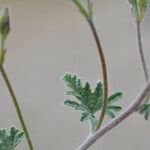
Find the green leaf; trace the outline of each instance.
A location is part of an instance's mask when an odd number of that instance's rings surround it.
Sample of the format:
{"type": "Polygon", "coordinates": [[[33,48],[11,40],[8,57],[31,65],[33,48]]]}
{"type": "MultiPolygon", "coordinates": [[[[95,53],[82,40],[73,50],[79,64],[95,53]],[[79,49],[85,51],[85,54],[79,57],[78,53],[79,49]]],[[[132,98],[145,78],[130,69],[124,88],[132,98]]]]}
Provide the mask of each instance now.
{"type": "Polygon", "coordinates": [[[145,113],[145,119],[148,120],[150,116],[150,111],[149,111],[145,113]]]}
{"type": "Polygon", "coordinates": [[[93,92],[90,85],[87,81],[85,84],[81,82],[81,78],[80,80],[76,75],[66,74],[63,78],[66,84],[71,90],[67,91],[66,94],[76,99],[76,101],[68,100],[64,102],[64,104],[72,107],[76,109],[81,111],[81,121],[90,120],[90,121],[92,125],[91,125],[93,129],[95,128],[95,124],[97,124],[97,121],[94,115],[97,111],[101,109],[103,100],[103,86],[101,82],[99,81],[96,86],[96,87],[93,92]]]}
{"type": "Polygon", "coordinates": [[[97,83],[97,85],[93,93],[90,86],[91,85],[87,82],[86,81],[85,86],[82,86],[81,80],[75,75],[67,74],[63,78],[67,85],[72,91],[68,91],[66,94],[70,96],[74,97],[79,101],[81,106],[83,107],[85,111],[90,113],[93,114],[101,108],[102,104],[102,97],[103,99],[102,94],[103,96],[102,84],[101,82],[97,83]]]}
{"type": "Polygon", "coordinates": [[[108,100],[107,113],[106,113],[110,118],[114,118],[115,117],[115,113],[121,111],[122,109],[122,107],[120,106],[113,105],[116,101],[120,100],[123,96],[123,93],[121,92],[117,92],[113,94],[108,98],[108,100]]]}
{"type": "Polygon", "coordinates": [[[85,110],[82,105],[74,101],[68,100],[67,99],[64,103],[65,105],[70,106],[77,110],[83,110],[84,111],[85,110]]]}
{"type": "Polygon", "coordinates": [[[66,74],[63,79],[64,79],[64,80],[67,84],[67,86],[71,88],[73,91],[77,93],[81,91],[82,87],[80,79],[77,79],[76,75],[72,76],[70,74],[66,74]]]}
{"type": "Polygon", "coordinates": [[[81,119],[80,120],[81,122],[85,121],[89,119],[89,113],[87,113],[85,112],[81,114],[81,119]]]}
{"type": "Polygon", "coordinates": [[[99,123],[95,116],[91,114],[87,113],[82,113],[81,120],[81,122],[88,120],[90,120],[91,124],[92,133],[94,133],[97,129],[97,127],[99,123]]]}
{"type": "Polygon", "coordinates": [[[133,7],[136,7],[137,3],[137,0],[128,0],[130,5],[133,7]]]}
{"type": "Polygon", "coordinates": [[[16,146],[22,141],[23,136],[23,132],[20,131],[13,127],[11,127],[10,131],[10,135],[9,133],[8,135],[6,129],[0,129],[0,150],[15,150],[16,146]]]}
{"type": "Polygon", "coordinates": [[[84,99],[88,102],[90,101],[88,100],[91,95],[91,90],[90,86],[88,82],[86,82],[85,86],[82,90],[82,97],[84,97],[84,99]]]}
{"type": "MultiPolygon", "coordinates": [[[[69,88],[69,91],[66,92],[67,95],[72,97],[74,99],[72,100],[67,100],[63,103],[77,110],[80,110],[81,112],[81,119],[80,119],[82,122],[88,120],[90,120],[93,133],[94,132],[97,130],[98,121],[95,116],[94,116],[96,112],[102,109],[103,101],[103,91],[104,91],[102,82],[99,81],[93,91],[88,81],[84,83],[80,81],[82,80],[75,75],[67,74],[63,78],[66,84],[69,88]]],[[[121,110],[123,108],[119,107],[121,106],[111,105],[118,100],[123,96],[122,92],[118,92],[114,94],[113,94],[109,97],[109,101],[107,109],[107,115],[111,117],[111,118],[115,117],[115,113],[121,110]]]]}
{"type": "Polygon", "coordinates": [[[107,109],[112,111],[117,112],[122,110],[122,107],[113,105],[109,106],[108,105],[107,109]]]}
{"type": "Polygon", "coordinates": [[[67,90],[66,95],[74,96],[78,96],[76,92],[72,91],[68,91],[67,90]]]}
{"type": "Polygon", "coordinates": [[[150,116],[150,104],[143,104],[143,105],[140,110],[139,113],[144,115],[145,116],[145,120],[148,120],[150,116]]]}
{"type": "Polygon", "coordinates": [[[95,101],[95,105],[92,110],[93,113],[95,113],[102,108],[103,98],[103,86],[101,82],[100,81],[98,82],[93,94],[94,96],[95,101]]]}
{"type": "Polygon", "coordinates": [[[145,16],[146,9],[148,4],[148,0],[128,0],[130,5],[132,14],[135,20],[138,21],[143,21],[143,20],[145,16]]]}
{"type": "Polygon", "coordinates": [[[117,101],[123,97],[123,93],[122,92],[118,92],[113,94],[108,98],[109,104],[111,104],[117,101]]]}
{"type": "Polygon", "coordinates": [[[106,114],[111,118],[115,118],[115,115],[112,111],[108,110],[107,109],[106,114]]]}
{"type": "Polygon", "coordinates": [[[99,81],[97,84],[96,89],[95,87],[94,93],[95,97],[101,97],[103,94],[103,86],[101,82],[99,81]]]}
{"type": "Polygon", "coordinates": [[[150,110],[150,104],[144,104],[140,110],[140,114],[146,113],[145,112],[150,110]]]}

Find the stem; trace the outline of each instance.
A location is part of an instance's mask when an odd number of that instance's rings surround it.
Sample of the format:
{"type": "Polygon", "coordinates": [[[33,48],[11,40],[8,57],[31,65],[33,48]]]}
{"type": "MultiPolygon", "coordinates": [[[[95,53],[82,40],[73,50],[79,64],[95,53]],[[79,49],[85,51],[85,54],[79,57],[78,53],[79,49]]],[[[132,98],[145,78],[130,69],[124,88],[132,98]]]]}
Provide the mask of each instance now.
{"type": "Polygon", "coordinates": [[[1,41],[0,39],[1,43],[0,46],[1,44],[1,51],[5,50],[4,49],[5,40],[1,35],[1,41]]]}
{"type": "Polygon", "coordinates": [[[5,40],[1,35],[0,39],[0,43],[1,41],[0,46],[1,46],[0,49],[1,47],[0,52],[0,65],[2,65],[3,64],[5,55],[4,56],[5,49],[4,48],[5,40]]]}
{"type": "Polygon", "coordinates": [[[150,82],[149,82],[135,99],[122,113],[108,123],[101,128],[102,129],[96,132],[96,133],[87,138],[87,140],[83,142],[83,144],[76,150],[86,150],[92,145],[101,137],[109,131],[115,127],[128,117],[134,112],[136,111],[136,110],[139,106],[144,100],[144,99],[148,94],[150,91],[150,82]]]}
{"type": "Polygon", "coordinates": [[[30,136],[29,135],[27,128],[25,124],[25,121],[24,121],[22,113],[20,108],[16,97],[14,93],[13,89],[9,80],[6,72],[3,66],[1,64],[0,69],[0,70],[2,74],[2,76],[5,82],[9,92],[14,104],[16,111],[17,112],[20,123],[24,131],[25,136],[30,150],[33,150],[33,147],[30,136]]]}
{"type": "MultiPolygon", "coordinates": [[[[139,51],[141,60],[144,73],[145,77],[145,81],[148,82],[149,80],[149,75],[148,70],[145,59],[143,48],[141,34],[141,23],[138,19],[136,22],[137,37],[139,51]]],[[[146,102],[150,101],[149,100],[149,96],[148,96],[145,101],[146,102]]]]}
{"type": "Polygon", "coordinates": [[[141,32],[141,22],[140,21],[136,21],[137,35],[138,44],[140,56],[141,60],[144,73],[146,82],[150,81],[149,80],[149,76],[148,69],[146,63],[144,54],[143,49],[142,43],[141,32]]]}
{"type": "Polygon", "coordinates": [[[93,133],[93,129],[91,121],[89,120],[90,133],[89,135],[90,137],[93,133]]]}
{"type": "Polygon", "coordinates": [[[97,45],[98,50],[101,63],[102,67],[103,77],[104,90],[104,94],[103,105],[101,114],[99,120],[99,124],[97,128],[98,129],[99,129],[104,119],[107,107],[108,99],[108,84],[107,73],[107,69],[106,65],[105,58],[102,47],[101,46],[100,40],[97,33],[95,26],[92,20],[93,19],[89,20],[88,21],[90,26],[95,39],[95,41],[97,45]]]}

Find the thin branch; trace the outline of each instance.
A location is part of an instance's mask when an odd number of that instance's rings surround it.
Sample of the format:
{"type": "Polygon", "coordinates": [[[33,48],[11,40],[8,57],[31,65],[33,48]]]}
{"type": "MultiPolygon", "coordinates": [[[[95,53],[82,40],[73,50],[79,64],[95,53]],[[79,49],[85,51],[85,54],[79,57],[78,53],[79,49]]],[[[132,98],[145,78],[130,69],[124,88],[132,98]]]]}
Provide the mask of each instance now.
{"type": "Polygon", "coordinates": [[[104,119],[106,111],[108,100],[108,85],[107,70],[105,58],[102,47],[101,46],[100,40],[97,33],[95,26],[92,19],[90,20],[88,20],[90,26],[96,42],[99,54],[102,67],[103,77],[104,89],[104,93],[103,106],[101,114],[99,120],[99,124],[98,129],[99,129],[104,119]]]}
{"type": "Polygon", "coordinates": [[[150,82],[149,82],[140,93],[130,105],[119,115],[114,119],[112,120],[101,128],[101,129],[94,134],[87,138],[86,142],[85,140],[84,143],[76,150],[86,150],[92,145],[101,137],[113,128],[119,124],[128,117],[134,112],[136,111],[136,110],[147,95],[150,91],[150,82]]]}
{"type": "MultiPolygon", "coordinates": [[[[145,58],[143,48],[142,42],[141,31],[141,21],[137,20],[136,23],[136,29],[137,35],[138,47],[140,55],[142,66],[144,73],[145,77],[145,81],[148,82],[149,80],[149,76],[148,67],[147,67],[145,58]]],[[[147,96],[144,102],[148,102],[150,97],[149,95],[148,98],[147,96]]],[[[141,106],[137,109],[138,111],[141,106]]]]}
{"type": "Polygon", "coordinates": [[[146,63],[144,54],[143,49],[141,35],[141,22],[137,20],[136,23],[137,36],[138,44],[139,51],[141,60],[144,73],[146,82],[150,81],[149,80],[149,76],[148,69],[146,63]]]}
{"type": "Polygon", "coordinates": [[[16,111],[17,112],[20,123],[24,131],[24,133],[26,137],[28,145],[30,150],[33,150],[33,145],[31,141],[31,139],[29,133],[25,124],[25,122],[23,118],[22,113],[20,108],[16,97],[14,93],[13,89],[9,80],[6,72],[3,66],[0,66],[0,70],[3,78],[5,82],[9,92],[13,101],[16,111]]]}

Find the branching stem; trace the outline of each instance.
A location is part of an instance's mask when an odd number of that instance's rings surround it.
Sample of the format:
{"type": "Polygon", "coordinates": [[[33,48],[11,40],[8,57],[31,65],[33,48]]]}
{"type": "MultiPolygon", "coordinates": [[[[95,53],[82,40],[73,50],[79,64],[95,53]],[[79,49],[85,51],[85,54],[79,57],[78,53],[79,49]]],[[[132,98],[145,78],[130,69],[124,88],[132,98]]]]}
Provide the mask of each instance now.
{"type": "Polygon", "coordinates": [[[14,104],[16,111],[17,112],[20,123],[24,131],[25,136],[27,140],[28,145],[30,150],[33,150],[33,147],[29,133],[25,124],[25,121],[24,121],[22,113],[20,108],[16,97],[14,93],[13,89],[9,80],[6,72],[3,66],[1,64],[0,69],[1,73],[3,78],[5,82],[9,92],[14,104]]]}
{"type": "Polygon", "coordinates": [[[80,147],[76,150],[86,150],[92,145],[101,137],[109,131],[118,125],[124,120],[128,117],[134,112],[135,112],[137,108],[138,108],[141,103],[142,102],[143,102],[145,98],[148,94],[150,91],[150,82],[149,82],[135,99],[123,112],[108,123],[105,125],[98,131],[94,134],[87,138],[87,140],[85,140],[81,146],[78,146],[80,147]]]}
{"type": "Polygon", "coordinates": [[[103,106],[102,110],[99,120],[98,130],[102,124],[103,121],[105,116],[107,106],[108,100],[108,85],[107,70],[105,58],[102,47],[101,46],[100,40],[98,36],[97,31],[94,24],[93,20],[92,19],[88,21],[92,31],[94,37],[96,42],[99,54],[102,67],[103,76],[104,92],[103,106]]]}

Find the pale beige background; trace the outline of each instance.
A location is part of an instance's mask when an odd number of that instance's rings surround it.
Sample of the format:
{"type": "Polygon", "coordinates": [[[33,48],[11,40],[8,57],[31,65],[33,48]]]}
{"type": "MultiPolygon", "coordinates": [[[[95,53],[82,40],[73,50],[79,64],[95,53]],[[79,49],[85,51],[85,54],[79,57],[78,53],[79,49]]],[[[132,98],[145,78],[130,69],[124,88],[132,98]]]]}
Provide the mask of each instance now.
{"type": "MultiPolygon", "coordinates": [[[[74,150],[84,140],[87,135],[88,127],[87,123],[81,124],[79,120],[80,113],[63,106],[62,103],[65,98],[64,93],[66,89],[60,78],[65,72],[75,72],[86,80],[90,80],[93,87],[100,76],[100,71],[99,59],[95,44],[92,35],[86,22],[71,3],[65,0],[0,0],[1,5],[9,6],[11,10],[11,32],[7,42],[7,47],[8,51],[5,66],[9,74],[24,115],[28,127],[31,132],[32,139],[35,146],[35,150],[74,150]]],[[[127,0],[95,0],[95,17],[96,23],[105,53],[108,66],[110,93],[117,90],[124,91],[125,95],[122,104],[125,108],[137,94],[144,84],[144,80],[136,44],[134,23],[133,23],[127,2],[127,0]]],[[[150,122],[144,121],[143,117],[135,114],[121,124],[98,141],[94,146],[89,149],[93,150],[148,150],[150,146],[150,122]]],[[[0,128],[9,127],[13,124],[18,127],[20,127],[16,114],[7,90],[1,76],[0,79],[0,128]]],[[[145,53],[148,65],[150,66],[150,32],[149,28],[150,24],[150,9],[148,8],[146,19],[143,25],[143,40],[145,53]]],[[[28,150],[24,138],[24,143],[19,146],[17,150],[28,150]]]]}

